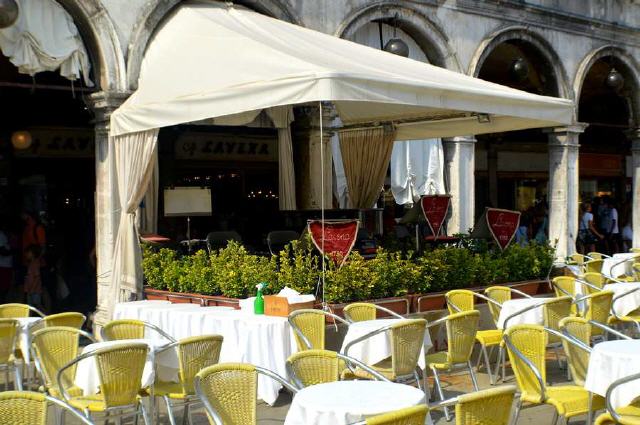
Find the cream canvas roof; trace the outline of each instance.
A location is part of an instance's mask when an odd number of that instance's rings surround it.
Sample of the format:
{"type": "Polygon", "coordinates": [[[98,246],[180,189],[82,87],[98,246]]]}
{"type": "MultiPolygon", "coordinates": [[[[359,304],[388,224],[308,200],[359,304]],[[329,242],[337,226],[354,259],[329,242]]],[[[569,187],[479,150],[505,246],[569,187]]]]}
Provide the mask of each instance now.
{"type": "Polygon", "coordinates": [[[344,126],[368,123],[394,123],[398,130],[396,139],[401,140],[476,134],[569,124],[573,116],[573,104],[570,100],[534,95],[378,50],[268,17],[241,7],[222,3],[187,2],[177,9],[151,40],[142,64],[138,89],[111,117],[111,135],[117,135],[274,107],[321,101],[333,102],[344,126]]]}

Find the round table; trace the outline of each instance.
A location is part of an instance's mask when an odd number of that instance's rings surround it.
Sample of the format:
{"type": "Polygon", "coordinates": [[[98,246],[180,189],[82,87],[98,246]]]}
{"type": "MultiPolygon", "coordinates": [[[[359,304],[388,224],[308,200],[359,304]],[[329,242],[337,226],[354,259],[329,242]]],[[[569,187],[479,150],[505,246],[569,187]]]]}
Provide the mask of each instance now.
{"type": "MultiPolygon", "coordinates": [[[[359,360],[368,365],[373,365],[391,356],[391,350],[390,331],[378,334],[351,346],[347,354],[345,351],[346,345],[352,341],[378,329],[397,323],[403,319],[377,319],[352,323],[349,326],[341,348],[341,353],[359,360]]],[[[428,331],[425,332],[423,347],[419,359],[419,366],[424,369],[425,354],[432,345],[431,339],[428,331]]]]}
{"type": "Polygon", "coordinates": [[[30,327],[37,322],[41,321],[43,319],[39,317],[22,317],[18,318],[13,318],[19,323],[17,339],[16,342],[16,347],[19,348],[26,363],[29,363],[31,359],[30,357],[31,355],[30,349],[31,343],[31,336],[30,327]]]}
{"type": "MultiPolygon", "coordinates": [[[[301,390],[295,395],[285,420],[285,425],[333,425],[348,424],[362,420],[366,417],[425,403],[425,395],[423,391],[411,386],[400,384],[378,381],[338,381],[310,386],[301,390]]],[[[432,423],[427,416],[427,424],[432,423]]]]}
{"type": "MultiPolygon", "coordinates": [[[[517,312],[537,304],[541,304],[550,298],[522,298],[520,299],[508,300],[503,303],[499,316],[497,327],[503,330],[505,320],[517,312]]],[[[543,309],[542,306],[529,310],[510,319],[507,324],[509,327],[519,324],[525,324],[542,325],[544,322],[543,309]]]]}
{"type": "MultiPolygon", "coordinates": [[[[614,381],[631,375],[640,373],[640,340],[617,340],[603,342],[595,345],[591,353],[584,388],[591,392],[605,397],[608,388],[614,381]]],[[[640,379],[619,386],[612,394],[611,401],[614,408],[624,407],[632,402],[636,397],[640,396],[640,379]]]]}

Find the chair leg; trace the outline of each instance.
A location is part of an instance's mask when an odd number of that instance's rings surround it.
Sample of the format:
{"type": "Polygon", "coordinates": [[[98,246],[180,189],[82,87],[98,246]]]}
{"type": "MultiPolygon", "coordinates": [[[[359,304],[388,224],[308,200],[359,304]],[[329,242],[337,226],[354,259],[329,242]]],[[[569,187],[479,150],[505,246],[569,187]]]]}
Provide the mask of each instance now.
{"type": "Polygon", "coordinates": [[[489,355],[485,346],[482,346],[482,353],[484,357],[484,361],[486,366],[488,377],[489,375],[490,383],[491,385],[495,385],[496,382],[491,369],[489,355]]]}
{"type": "Polygon", "coordinates": [[[557,410],[554,409],[554,414],[553,419],[551,423],[552,425],[556,425],[558,424],[559,416],[557,410]]]}
{"type": "Polygon", "coordinates": [[[22,383],[22,379],[19,368],[14,365],[15,381],[15,386],[19,392],[23,390],[22,383]]]}
{"type": "Polygon", "coordinates": [[[417,370],[415,370],[414,373],[414,378],[419,389],[422,389],[421,385],[421,381],[417,370]]]}
{"type": "MultiPolygon", "coordinates": [[[[444,401],[445,400],[442,388],[438,374],[437,370],[436,368],[432,368],[436,389],[437,390],[440,401],[444,401]]],[[[446,420],[449,421],[451,420],[451,416],[450,414],[447,406],[445,406],[444,409],[446,420]]]]}
{"type": "Polygon", "coordinates": [[[176,425],[176,423],[171,404],[169,397],[165,395],[163,398],[167,407],[167,414],[171,425],[176,425]]]}
{"type": "Polygon", "coordinates": [[[431,401],[431,391],[429,387],[428,380],[427,368],[425,367],[423,371],[423,384],[424,388],[425,398],[427,402],[431,401]]]}
{"type": "Polygon", "coordinates": [[[143,418],[145,425],[152,425],[152,423],[149,418],[148,414],[145,407],[144,408],[144,403],[139,403],[139,406],[142,412],[143,418]]]}
{"type": "Polygon", "coordinates": [[[496,366],[495,374],[493,379],[496,384],[498,380],[498,376],[500,372],[501,364],[502,362],[502,378],[503,382],[505,380],[504,359],[504,350],[502,346],[499,347],[499,348],[497,361],[496,366]]]}
{"type": "Polygon", "coordinates": [[[520,411],[522,407],[522,402],[518,397],[518,400],[516,404],[515,411],[513,419],[513,425],[516,425],[519,417],[520,411]]]}
{"type": "Polygon", "coordinates": [[[470,361],[468,361],[467,364],[472,381],[475,391],[479,391],[479,389],[477,379],[473,370],[473,369],[472,365],[470,361]]]}
{"type": "Polygon", "coordinates": [[[190,424],[190,405],[186,400],[185,403],[183,414],[183,418],[182,425],[187,425],[189,422],[190,424]]]}

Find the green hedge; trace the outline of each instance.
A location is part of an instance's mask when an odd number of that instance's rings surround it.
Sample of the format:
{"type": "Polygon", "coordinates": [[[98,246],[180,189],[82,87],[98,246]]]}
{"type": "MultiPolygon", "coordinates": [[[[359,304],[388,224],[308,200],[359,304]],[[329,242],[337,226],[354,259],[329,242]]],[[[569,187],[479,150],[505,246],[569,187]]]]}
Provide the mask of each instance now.
{"type": "MultiPolygon", "coordinates": [[[[503,252],[468,248],[439,248],[415,257],[412,253],[390,252],[382,249],[374,259],[364,260],[357,252],[353,252],[340,269],[327,260],[325,276],[325,300],[334,303],[397,296],[409,293],[425,293],[477,286],[544,278],[553,263],[553,250],[549,247],[533,243],[524,247],[513,245],[503,252]]],[[[195,255],[179,257],[174,250],[162,249],[155,251],[149,248],[144,249],[143,266],[146,285],[157,289],[241,298],[253,295],[258,282],[269,282],[268,293],[276,293],[286,285],[302,293],[315,293],[320,286],[321,266],[320,258],[309,243],[295,241],[276,256],[268,258],[251,254],[240,244],[232,242],[225,248],[209,254],[205,251],[198,251],[195,255]]]]}

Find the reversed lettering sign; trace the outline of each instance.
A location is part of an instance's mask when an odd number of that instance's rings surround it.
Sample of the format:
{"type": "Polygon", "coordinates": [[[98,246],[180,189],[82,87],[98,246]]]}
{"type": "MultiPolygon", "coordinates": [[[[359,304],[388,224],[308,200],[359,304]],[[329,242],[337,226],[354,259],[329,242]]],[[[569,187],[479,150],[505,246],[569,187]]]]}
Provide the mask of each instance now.
{"type": "Polygon", "coordinates": [[[351,251],[355,243],[357,235],[359,224],[358,220],[354,220],[324,221],[324,226],[322,220],[312,220],[308,222],[308,229],[314,244],[319,251],[333,260],[336,265],[342,265],[351,251]]]}
{"type": "Polygon", "coordinates": [[[506,249],[512,240],[519,226],[520,216],[520,212],[515,211],[491,208],[486,209],[486,221],[489,229],[496,242],[502,250],[506,249]]]}
{"type": "Polygon", "coordinates": [[[223,160],[273,162],[278,162],[277,138],[261,135],[242,136],[230,134],[220,134],[200,132],[188,132],[181,135],[175,143],[175,153],[176,159],[199,160],[223,160]]]}
{"type": "Polygon", "coordinates": [[[447,216],[450,207],[451,199],[450,195],[424,195],[420,201],[421,207],[427,223],[428,224],[435,239],[439,236],[443,223],[447,216]]]}
{"type": "Polygon", "coordinates": [[[32,144],[28,149],[20,150],[14,149],[14,153],[17,157],[30,158],[90,158],[94,156],[94,131],[90,129],[62,128],[36,128],[28,130],[32,138],[32,144]]]}

